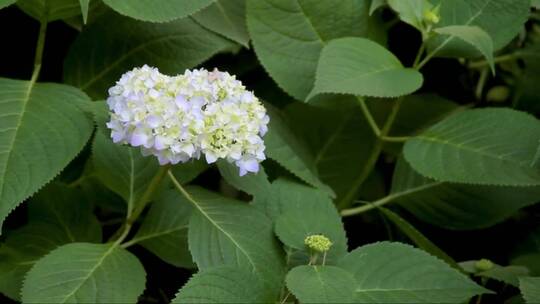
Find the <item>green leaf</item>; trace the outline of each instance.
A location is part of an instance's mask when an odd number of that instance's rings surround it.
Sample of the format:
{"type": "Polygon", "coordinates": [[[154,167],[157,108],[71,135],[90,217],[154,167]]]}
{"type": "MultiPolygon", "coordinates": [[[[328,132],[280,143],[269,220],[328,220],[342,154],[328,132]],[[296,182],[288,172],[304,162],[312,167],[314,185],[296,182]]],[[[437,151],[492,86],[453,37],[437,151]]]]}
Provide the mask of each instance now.
{"type": "Polygon", "coordinates": [[[347,253],[347,240],[341,219],[337,211],[330,198],[324,192],[300,184],[285,180],[279,180],[279,187],[284,187],[279,196],[272,189],[269,193],[270,197],[267,199],[270,204],[282,205],[275,208],[282,210],[275,223],[275,231],[280,240],[287,246],[303,255],[306,264],[309,262],[310,250],[305,246],[304,241],[307,236],[317,234],[321,234],[329,238],[333,244],[327,255],[326,260],[329,264],[334,263],[347,253]]]}
{"type": "Polygon", "coordinates": [[[488,185],[529,186],[540,186],[540,171],[534,166],[540,141],[540,121],[528,114],[508,109],[480,109],[465,111],[451,116],[427,130],[422,134],[406,142],[404,149],[404,156],[414,169],[423,175],[439,181],[488,185]]]}
{"type": "Polygon", "coordinates": [[[24,282],[22,293],[22,302],[27,303],[135,303],[145,287],[145,271],[138,259],[130,253],[112,244],[73,243],[59,247],[38,261],[28,273],[24,282]]]}
{"type": "Polygon", "coordinates": [[[150,251],[163,260],[177,267],[192,268],[194,266],[188,249],[187,234],[189,220],[193,209],[190,203],[183,201],[180,194],[174,190],[167,190],[161,194],[151,206],[140,227],[133,239],[126,243],[125,247],[135,244],[139,244],[150,251]]]}
{"type": "Polygon", "coordinates": [[[471,261],[467,261],[458,263],[464,270],[477,276],[496,280],[519,288],[519,277],[527,276],[529,272],[527,268],[522,266],[501,266],[494,263],[491,269],[483,271],[478,271],[475,265],[478,261],[475,260],[471,261]]]}
{"type": "Polygon", "coordinates": [[[196,13],[192,16],[197,22],[206,28],[224,36],[246,47],[249,47],[249,40],[250,40],[246,25],[246,0],[217,0],[204,9],[196,13]]]}
{"type": "Polygon", "coordinates": [[[384,207],[380,207],[380,211],[408,237],[421,249],[441,259],[454,268],[461,271],[460,267],[453,258],[452,258],[426,237],[411,224],[403,218],[396,213],[384,207]]]}
{"type": "Polygon", "coordinates": [[[306,183],[322,190],[334,196],[333,190],[325,184],[319,180],[317,174],[313,157],[302,141],[294,135],[282,116],[280,111],[267,104],[268,113],[270,117],[269,130],[264,139],[266,147],[266,155],[277,162],[286,169],[306,183]]]}
{"type": "Polygon", "coordinates": [[[84,24],[86,24],[88,17],[89,4],[90,0],[79,0],[80,4],[81,12],[82,12],[83,20],[84,24]]]}
{"type": "Polygon", "coordinates": [[[196,274],[180,289],[172,303],[269,303],[274,302],[274,298],[264,297],[265,291],[264,286],[256,275],[247,269],[224,266],[219,267],[214,267],[200,272],[196,274]]]}
{"type": "Polygon", "coordinates": [[[388,0],[388,5],[395,11],[399,14],[400,19],[404,22],[409,24],[414,27],[420,31],[424,31],[425,26],[424,19],[424,12],[431,9],[433,5],[427,0],[388,0]]]}
{"type": "Polygon", "coordinates": [[[307,148],[313,153],[314,163],[319,174],[320,180],[330,186],[336,194],[335,205],[340,206],[346,205],[356,197],[362,182],[362,171],[375,144],[375,137],[364,117],[357,101],[351,97],[343,98],[332,96],[324,107],[298,102],[289,105],[284,112],[287,120],[297,138],[302,138],[306,143],[307,148]]]}
{"type": "Polygon", "coordinates": [[[451,26],[448,26],[435,29],[435,32],[444,35],[454,36],[459,38],[472,45],[485,57],[488,62],[493,73],[495,73],[494,61],[493,56],[493,42],[490,36],[481,28],[477,26],[455,25],[451,26]]]}
{"type": "Polygon", "coordinates": [[[238,189],[254,196],[265,195],[269,194],[270,189],[271,185],[266,174],[263,167],[260,167],[260,171],[256,174],[248,174],[243,176],[239,176],[239,172],[237,167],[233,164],[229,163],[225,160],[221,160],[217,162],[218,168],[222,176],[226,182],[238,189]]]}
{"type": "Polygon", "coordinates": [[[25,275],[39,258],[59,246],[70,242],[69,238],[60,227],[40,222],[28,224],[16,230],[10,231],[6,234],[6,239],[0,246],[0,292],[13,300],[20,301],[20,293],[25,275]]]}
{"type": "Polygon", "coordinates": [[[540,303],[540,277],[523,277],[519,279],[520,284],[519,285],[522,295],[528,304],[540,303]]]}
{"type": "Polygon", "coordinates": [[[7,79],[0,79],[0,127],[0,194],[0,229],[5,218],[19,203],[35,192],[55,176],[80,152],[90,136],[93,128],[92,124],[85,114],[82,109],[89,100],[85,94],[76,89],[66,85],[52,84],[36,84],[32,82],[7,79]]]}
{"type": "Polygon", "coordinates": [[[324,45],[334,38],[352,36],[363,36],[367,34],[369,22],[368,9],[369,1],[357,0],[342,0],[328,1],[306,0],[247,0],[247,24],[256,54],[267,71],[280,87],[298,100],[304,100],[313,86],[318,59],[324,45]]]}
{"type": "Polygon", "coordinates": [[[532,0],[531,2],[531,6],[537,9],[540,9],[540,0],[532,0]]]}
{"type": "MultiPolygon", "coordinates": [[[[251,270],[259,277],[265,286],[269,295],[276,296],[279,292],[284,273],[284,268],[282,254],[274,237],[272,229],[272,222],[261,212],[254,207],[234,200],[223,197],[200,188],[188,188],[196,211],[192,215],[189,225],[188,236],[189,248],[193,258],[199,269],[204,270],[213,267],[227,265],[251,270]]],[[[177,203],[184,204],[190,203],[184,198],[177,203]]]]}
{"type": "Polygon", "coordinates": [[[123,145],[113,143],[112,139],[107,134],[110,132],[102,125],[100,124],[94,138],[92,148],[92,159],[96,176],[102,183],[125,199],[130,213],[136,205],[159,170],[159,165],[157,161],[154,157],[146,157],[142,156],[140,149],[123,145]]]}
{"type": "Polygon", "coordinates": [[[391,194],[400,205],[412,213],[418,218],[434,225],[451,229],[468,230],[488,227],[509,217],[521,208],[536,203],[540,197],[540,187],[524,187],[520,188],[501,186],[486,186],[441,182],[424,177],[415,172],[405,160],[399,159],[393,177],[391,194]]]}
{"type": "Polygon", "coordinates": [[[530,274],[533,275],[539,276],[540,274],[540,253],[527,253],[529,254],[524,254],[517,257],[511,260],[512,265],[524,266],[530,270],[530,274]]]}
{"type": "MultiPolygon", "coordinates": [[[[134,67],[146,64],[159,68],[162,73],[173,75],[180,73],[201,63],[215,54],[232,46],[232,42],[205,29],[189,18],[163,24],[151,24],[137,21],[114,14],[105,14],[84,29],[72,45],[65,61],[64,77],[66,82],[82,88],[96,99],[106,97],[108,88],[115,84],[121,75],[134,67]],[[111,42],[115,41],[115,47],[111,48],[101,47],[111,42]],[[129,33],[125,40],[117,37],[123,37],[129,33]]],[[[139,3],[139,1],[129,1],[129,3],[139,3]]]]}
{"type": "Polygon", "coordinates": [[[387,4],[387,0],[371,0],[371,2],[369,12],[370,17],[375,11],[381,7],[385,6],[387,4]]]}
{"type": "Polygon", "coordinates": [[[346,271],[340,268],[332,266],[308,266],[304,265],[293,268],[287,275],[286,280],[287,287],[296,298],[302,303],[356,303],[355,298],[355,290],[356,283],[354,277],[346,271]]]}
{"type": "Polygon", "coordinates": [[[18,0],[0,0],[0,9],[1,9],[10,5],[16,2],[18,0]]]}
{"type": "MultiPolygon", "coordinates": [[[[454,0],[450,1],[439,1],[440,5],[440,21],[436,26],[443,27],[454,25],[479,26],[482,29],[492,38],[494,51],[498,51],[510,42],[523,28],[525,21],[529,18],[530,4],[530,0],[517,0],[513,1],[501,0],[454,0]]],[[[429,41],[428,46],[431,52],[435,52],[437,56],[466,57],[478,57],[480,54],[475,48],[464,42],[457,40],[451,35],[450,37],[436,37],[429,41]]]]}
{"type": "Polygon", "coordinates": [[[25,274],[39,258],[58,246],[72,242],[101,242],[101,226],[92,212],[92,206],[79,191],[56,183],[52,183],[35,195],[28,204],[29,216],[29,223],[21,228],[14,231],[7,231],[6,240],[0,247],[0,292],[16,300],[20,300],[20,291],[25,274]]]}
{"type": "Polygon", "coordinates": [[[184,163],[180,163],[176,165],[172,166],[171,170],[179,182],[183,184],[189,183],[199,176],[199,175],[210,167],[203,158],[196,160],[192,160],[188,162],[184,163]]]}
{"type": "Polygon", "coordinates": [[[189,16],[207,6],[216,0],[140,0],[136,1],[128,0],[104,0],[102,1],[119,13],[126,16],[144,21],[157,22],[165,22],[189,16]]]}
{"type": "Polygon", "coordinates": [[[353,274],[357,283],[355,287],[356,295],[356,303],[462,303],[474,296],[488,291],[467,278],[467,277],[438,259],[420,250],[401,243],[381,242],[360,247],[354,250],[342,259],[339,266],[353,274]]]}
{"type": "Polygon", "coordinates": [[[380,97],[396,97],[412,93],[422,86],[423,77],[418,71],[408,68],[404,68],[398,58],[379,44],[364,38],[343,38],[333,40],[326,45],[321,53],[314,87],[307,99],[322,93],[333,93],[380,97]],[[396,83],[401,84],[396,87],[396,83]]]}
{"type": "Polygon", "coordinates": [[[81,15],[81,8],[78,0],[18,0],[17,4],[21,10],[32,17],[37,20],[43,20],[49,22],[62,19],[66,19],[72,17],[81,15]]]}

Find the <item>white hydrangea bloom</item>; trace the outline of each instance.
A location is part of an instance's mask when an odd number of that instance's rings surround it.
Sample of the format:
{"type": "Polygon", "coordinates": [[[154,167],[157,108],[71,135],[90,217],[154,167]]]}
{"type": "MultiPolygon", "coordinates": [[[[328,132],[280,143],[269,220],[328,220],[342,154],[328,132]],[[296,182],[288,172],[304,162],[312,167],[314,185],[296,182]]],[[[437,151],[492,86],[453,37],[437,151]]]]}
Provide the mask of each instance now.
{"type": "Polygon", "coordinates": [[[225,159],[239,167],[241,176],[249,172],[258,172],[260,162],[265,159],[264,151],[265,147],[262,138],[266,132],[269,119],[265,109],[258,99],[230,74],[215,70],[211,72],[203,69],[191,71],[187,70],[184,74],[171,77],[160,74],[158,70],[145,65],[124,74],[114,87],[110,88],[107,102],[110,108],[111,120],[106,124],[111,130],[111,137],[115,143],[122,143],[141,148],[143,155],[155,155],[161,164],[175,164],[199,157],[202,153],[209,164],[219,159],[225,159]]]}

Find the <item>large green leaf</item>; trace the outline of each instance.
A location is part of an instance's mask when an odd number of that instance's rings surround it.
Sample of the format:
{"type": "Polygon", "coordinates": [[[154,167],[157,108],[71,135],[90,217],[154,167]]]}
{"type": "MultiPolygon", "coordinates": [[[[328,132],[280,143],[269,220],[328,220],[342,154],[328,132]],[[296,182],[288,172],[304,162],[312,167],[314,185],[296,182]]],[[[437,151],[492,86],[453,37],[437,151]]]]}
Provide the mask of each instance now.
{"type": "MultiPolygon", "coordinates": [[[[189,248],[193,258],[199,269],[204,270],[212,267],[226,265],[249,269],[259,277],[267,289],[268,295],[277,296],[283,279],[284,271],[283,259],[281,255],[281,251],[274,237],[272,229],[272,222],[264,214],[254,207],[213,193],[199,188],[187,188],[193,200],[195,209],[190,221],[188,235],[189,248]]],[[[185,198],[176,203],[185,204],[190,203],[185,198]]]]}
{"type": "Polygon", "coordinates": [[[16,2],[18,0],[0,0],[0,9],[1,9],[10,5],[16,2]]]}
{"type": "Polygon", "coordinates": [[[466,183],[485,185],[531,186],[540,186],[540,173],[536,163],[539,156],[537,152],[540,144],[540,121],[528,114],[508,109],[478,109],[461,112],[451,116],[410,140],[404,146],[404,156],[413,168],[421,174],[439,181],[466,183]]]}
{"type": "MultiPolygon", "coordinates": [[[[163,24],[151,24],[112,14],[105,14],[89,26],[79,35],[69,51],[64,66],[64,75],[66,82],[78,86],[96,98],[103,98],[107,95],[107,91],[122,74],[136,66],[146,64],[157,67],[164,73],[174,75],[182,72],[201,63],[213,55],[232,46],[232,42],[203,28],[189,18],[163,24]],[[102,47],[114,43],[114,47],[102,47]],[[126,37],[120,40],[116,37],[126,37]]],[[[128,1],[133,4],[139,1],[128,1]]]]}
{"type": "Polygon", "coordinates": [[[493,42],[490,36],[481,28],[477,26],[456,25],[452,25],[435,29],[435,32],[445,35],[453,36],[457,37],[470,44],[474,47],[485,57],[488,62],[493,73],[494,73],[493,45],[493,42]]]}
{"type": "Polygon", "coordinates": [[[303,141],[294,134],[282,116],[283,113],[267,104],[268,112],[270,116],[269,130],[264,139],[266,146],[266,155],[277,162],[286,169],[305,182],[334,196],[333,190],[325,184],[321,182],[317,175],[314,158],[306,147],[303,141]]]}
{"type": "Polygon", "coordinates": [[[527,303],[530,304],[539,303],[540,301],[540,277],[523,277],[519,279],[520,283],[520,289],[523,296],[527,303]]]}
{"type": "Polygon", "coordinates": [[[376,139],[364,117],[356,100],[336,97],[331,98],[324,107],[298,102],[289,105],[285,110],[286,119],[297,137],[303,139],[314,157],[314,164],[321,180],[332,188],[336,194],[336,205],[340,206],[345,205],[355,199],[362,181],[362,170],[368,159],[376,139]]]}
{"type": "Polygon", "coordinates": [[[57,20],[64,19],[80,15],[81,13],[81,8],[78,0],[18,0],[17,4],[25,13],[38,20],[44,20],[49,22],[57,20]]]}
{"type": "Polygon", "coordinates": [[[124,198],[129,208],[133,209],[147,189],[153,178],[157,173],[159,169],[159,165],[157,161],[154,157],[143,157],[139,149],[125,145],[115,144],[108,135],[109,132],[98,118],[98,130],[95,134],[92,147],[92,159],[95,175],[103,184],[124,198]]]}
{"type": "Polygon", "coordinates": [[[476,284],[465,276],[442,261],[420,250],[400,243],[381,242],[364,246],[356,249],[343,258],[339,266],[353,274],[356,280],[356,303],[461,303],[465,302],[475,295],[487,292],[487,290],[476,284]]]}
{"type": "Polygon", "coordinates": [[[213,3],[204,9],[196,13],[192,16],[198,23],[207,28],[247,47],[249,47],[249,40],[250,40],[246,25],[246,0],[218,0],[213,3]]]}
{"type": "MultiPolygon", "coordinates": [[[[510,42],[522,29],[526,20],[528,19],[530,8],[530,0],[460,0],[444,1],[440,0],[440,21],[436,26],[441,27],[453,25],[458,25],[477,26],[484,30],[493,40],[493,48],[496,52],[510,42]]],[[[464,42],[459,40],[452,36],[439,36],[431,40],[429,44],[430,49],[438,55],[445,56],[457,56],[476,57],[481,55],[475,48],[464,42]]]]}
{"type": "Polygon", "coordinates": [[[322,51],[317,69],[315,84],[308,98],[323,93],[333,93],[380,97],[396,97],[412,93],[421,87],[423,80],[422,74],[415,70],[408,68],[404,68],[399,59],[382,46],[370,40],[363,38],[342,38],[333,40],[326,45],[322,51]]]}
{"type": "Polygon", "coordinates": [[[202,303],[271,303],[276,300],[273,298],[264,297],[265,293],[264,286],[256,275],[252,272],[246,269],[226,266],[221,266],[202,271],[196,274],[180,289],[172,303],[202,303]]]}
{"type": "Polygon", "coordinates": [[[188,248],[187,235],[188,225],[192,210],[191,204],[183,201],[180,194],[174,190],[167,190],[161,194],[151,206],[134,238],[127,243],[131,244],[139,244],[167,262],[178,267],[184,267],[188,268],[194,266],[188,248]]]}
{"type": "Polygon", "coordinates": [[[81,150],[92,133],[92,124],[85,114],[82,109],[89,100],[85,94],[74,88],[66,85],[52,84],[37,84],[33,82],[5,79],[0,79],[0,159],[0,229],[5,218],[18,204],[36,191],[61,171],[81,150]]]}
{"type": "Polygon", "coordinates": [[[0,291],[13,299],[20,300],[20,291],[25,274],[39,258],[58,246],[72,242],[101,242],[101,227],[92,212],[92,206],[79,191],[59,184],[52,183],[38,193],[28,204],[29,214],[29,223],[21,228],[7,233],[5,242],[0,245],[0,291]]]}
{"type": "Polygon", "coordinates": [[[435,225],[452,229],[475,229],[487,227],[506,219],[521,208],[536,203],[540,198],[540,187],[528,187],[486,186],[441,182],[424,177],[415,172],[405,160],[400,159],[396,167],[393,178],[391,194],[398,203],[420,219],[435,225]]]}
{"type": "Polygon", "coordinates": [[[331,40],[339,37],[356,36],[362,36],[367,34],[369,21],[368,11],[369,1],[355,0],[341,0],[329,1],[307,0],[247,0],[247,24],[257,56],[265,68],[280,87],[297,99],[304,100],[313,86],[318,59],[323,46],[331,40]]]}
{"type": "Polygon", "coordinates": [[[39,260],[27,274],[22,291],[22,302],[27,303],[135,303],[145,287],[145,270],[135,256],[113,244],[72,243],[58,248],[39,260]]]}
{"type": "Polygon", "coordinates": [[[207,6],[215,0],[139,0],[135,1],[129,0],[103,0],[106,4],[119,13],[126,16],[145,21],[156,22],[165,22],[185,17],[194,13],[207,6]]]}
{"type": "Polygon", "coordinates": [[[278,192],[273,191],[274,186],[268,194],[267,204],[275,204],[275,209],[282,209],[281,213],[275,222],[275,231],[281,241],[287,246],[293,250],[303,255],[305,264],[309,262],[310,250],[306,248],[304,241],[306,237],[310,235],[321,234],[329,238],[333,244],[327,255],[326,259],[327,263],[334,263],[347,253],[347,240],[341,219],[336,209],[331,200],[325,193],[307,186],[285,180],[279,180],[274,183],[278,187],[282,190],[278,192]]]}
{"type": "Polygon", "coordinates": [[[355,290],[356,283],[354,277],[348,272],[340,268],[332,266],[308,266],[304,265],[293,268],[287,275],[286,280],[287,287],[296,298],[302,303],[356,303],[355,298],[355,290]]]}

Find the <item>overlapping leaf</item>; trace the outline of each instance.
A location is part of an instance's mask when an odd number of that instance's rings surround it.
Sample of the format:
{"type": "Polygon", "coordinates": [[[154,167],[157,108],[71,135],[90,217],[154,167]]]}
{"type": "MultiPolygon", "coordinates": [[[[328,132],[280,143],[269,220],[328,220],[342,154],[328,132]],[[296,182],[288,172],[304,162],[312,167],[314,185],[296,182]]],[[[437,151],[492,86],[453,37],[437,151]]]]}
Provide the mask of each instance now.
{"type": "Polygon", "coordinates": [[[540,277],[524,277],[519,279],[520,283],[520,289],[523,296],[527,304],[532,304],[540,302],[540,277]]]}
{"type": "Polygon", "coordinates": [[[22,293],[22,302],[27,303],[135,303],[145,287],[145,270],[135,256],[113,244],[72,243],[56,249],[38,261],[28,273],[24,282],[22,293]]]}
{"type": "Polygon", "coordinates": [[[462,303],[469,300],[472,296],[487,292],[488,291],[467,278],[467,277],[438,259],[422,251],[400,243],[381,242],[364,246],[356,249],[343,258],[339,266],[353,274],[356,280],[355,293],[355,303],[462,303]]]}
{"type": "Polygon", "coordinates": [[[89,100],[85,94],[74,88],[66,85],[52,84],[36,84],[32,82],[6,79],[0,79],[0,149],[0,229],[5,218],[18,204],[36,191],[61,171],[80,151],[88,140],[92,131],[92,124],[85,114],[82,109],[89,100]]]}
{"type": "Polygon", "coordinates": [[[412,169],[406,161],[400,158],[394,173],[391,193],[399,204],[420,219],[435,225],[452,229],[476,229],[490,226],[507,218],[521,208],[536,203],[540,197],[540,187],[526,187],[486,186],[441,182],[421,176],[412,169]]]}
{"type": "Polygon", "coordinates": [[[250,39],[247,31],[246,20],[246,0],[217,0],[204,9],[196,13],[192,16],[198,23],[207,28],[247,47],[250,39]]]}
{"type": "MultiPolygon", "coordinates": [[[[451,1],[437,1],[440,5],[440,21],[436,26],[441,27],[453,25],[477,26],[484,30],[493,40],[493,48],[496,52],[507,44],[522,30],[523,26],[529,15],[530,7],[530,0],[524,0],[509,1],[505,0],[453,0],[451,1]]],[[[432,39],[429,44],[430,50],[440,56],[475,57],[481,55],[475,48],[464,42],[454,37],[443,36],[432,39]]]]}
{"type": "Polygon", "coordinates": [[[129,244],[139,244],[167,262],[178,267],[194,267],[188,248],[187,235],[188,225],[192,210],[192,205],[182,200],[181,194],[174,190],[167,190],[158,197],[151,207],[144,219],[141,226],[129,244]]]}
{"type": "Polygon", "coordinates": [[[410,140],[405,144],[404,151],[405,158],[417,172],[423,175],[439,181],[477,184],[482,185],[532,186],[540,186],[540,172],[535,165],[539,156],[537,152],[540,142],[540,122],[532,116],[525,113],[507,109],[478,109],[458,113],[433,126],[420,135],[410,140]]]}
{"type": "MultiPolygon", "coordinates": [[[[255,273],[265,285],[267,294],[271,296],[277,296],[283,277],[284,267],[280,249],[274,237],[272,229],[272,222],[264,214],[254,207],[234,200],[229,199],[199,188],[187,188],[195,204],[195,209],[189,224],[188,241],[192,256],[199,269],[203,270],[218,266],[231,266],[248,269],[255,273]]],[[[189,204],[187,200],[183,199],[177,203],[189,204]]]]}
{"type": "Polygon", "coordinates": [[[17,0],[17,5],[26,13],[37,20],[49,22],[57,20],[64,19],[80,15],[81,11],[79,0],[17,0]]]}
{"type": "Polygon", "coordinates": [[[357,303],[355,299],[355,291],[356,283],[354,277],[346,271],[340,268],[333,266],[307,266],[303,265],[292,269],[287,275],[286,282],[288,288],[295,297],[302,303],[357,303]]]}
{"type": "Polygon", "coordinates": [[[140,20],[154,22],[165,22],[170,21],[188,16],[196,12],[214,2],[216,0],[140,0],[136,1],[128,0],[102,0],[110,7],[121,14],[140,20]]]}
{"type": "Polygon", "coordinates": [[[358,0],[321,1],[313,0],[247,0],[247,24],[257,56],[265,68],[280,87],[297,99],[304,100],[313,86],[318,59],[323,46],[331,40],[340,37],[367,35],[369,22],[368,9],[369,2],[358,0]]]}
{"type": "Polygon", "coordinates": [[[29,203],[29,223],[21,228],[7,233],[6,240],[0,247],[0,292],[16,300],[20,300],[20,291],[25,274],[39,258],[61,245],[73,242],[101,242],[101,227],[94,215],[91,205],[79,191],[62,185],[53,183],[49,185],[38,193],[29,203]]]}
{"type": "Polygon", "coordinates": [[[270,303],[276,300],[271,297],[264,297],[265,291],[264,286],[256,275],[252,272],[245,269],[226,266],[221,266],[202,271],[196,274],[180,289],[172,303],[243,303],[270,303]]]}
{"type": "MultiPolygon", "coordinates": [[[[173,75],[182,73],[186,68],[190,68],[199,64],[213,55],[232,46],[232,42],[203,28],[192,20],[188,18],[162,24],[151,24],[112,14],[105,14],[83,30],[72,46],[66,58],[64,73],[65,81],[81,88],[97,99],[107,97],[107,91],[121,75],[132,68],[146,64],[159,68],[162,73],[173,75]],[[115,47],[104,47],[113,43],[115,47]],[[118,41],[117,37],[126,37],[118,41]]],[[[133,4],[139,1],[128,1],[133,4]]]]}
{"type": "Polygon", "coordinates": [[[333,93],[380,97],[396,97],[412,93],[421,87],[423,80],[422,74],[415,70],[408,68],[404,68],[399,59],[382,46],[370,40],[363,38],[342,38],[333,40],[324,47],[320,57],[317,69],[315,84],[308,98],[323,93],[333,93]],[[396,87],[396,83],[401,84],[396,87]]]}

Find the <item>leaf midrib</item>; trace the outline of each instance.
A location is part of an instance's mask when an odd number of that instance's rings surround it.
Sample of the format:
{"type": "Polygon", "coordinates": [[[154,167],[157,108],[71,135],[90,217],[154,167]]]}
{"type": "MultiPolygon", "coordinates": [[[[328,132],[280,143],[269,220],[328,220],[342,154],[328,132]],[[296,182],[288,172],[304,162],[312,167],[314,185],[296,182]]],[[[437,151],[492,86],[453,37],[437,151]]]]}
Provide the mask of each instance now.
{"type": "Polygon", "coordinates": [[[83,285],[92,275],[97,269],[97,268],[101,266],[106,257],[110,255],[118,245],[114,244],[110,246],[110,247],[97,262],[95,266],[91,268],[86,277],[84,277],[80,284],[73,289],[73,291],[66,295],[64,299],[63,299],[61,303],[66,303],[68,299],[70,299],[83,285]]]}
{"type": "Polygon", "coordinates": [[[254,270],[258,270],[258,268],[245,249],[226,231],[215,221],[211,218],[209,214],[200,206],[198,201],[191,197],[192,201],[199,212],[213,225],[226,236],[230,239],[233,244],[245,255],[249,262],[252,266],[254,270]]]}
{"type": "MultiPolygon", "coordinates": [[[[492,1],[493,0],[488,0],[472,17],[464,24],[462,25],[468,26],[477,18],[482,14],[484,10],[492,1]]],[[[456,37],[457,36],[450,36],[444,40],[432,53],[433,54],[435,54],[445,47],[452,39],[456,37]]],[[[453,24],[456,25],[458,24],[453,24]]]]}
{"type": "Polygon", "coordinates": [[[16,125],[14,129],[14,133],[11,141],[8,147],[6,159],[6,165],[2,173],[2,177],[0,179],[0,198],[2,198],[4,193],[5,185],[5,179],[10,163],[11,154],[13,151],[14,144],[16,140],[22,121],[25,112],[29,101],[31,96],[32,90],[37,79],[37,75],[35,75],[29,82],[26,90],[23,96],[23,105],[20,112],[16,125]]]}

